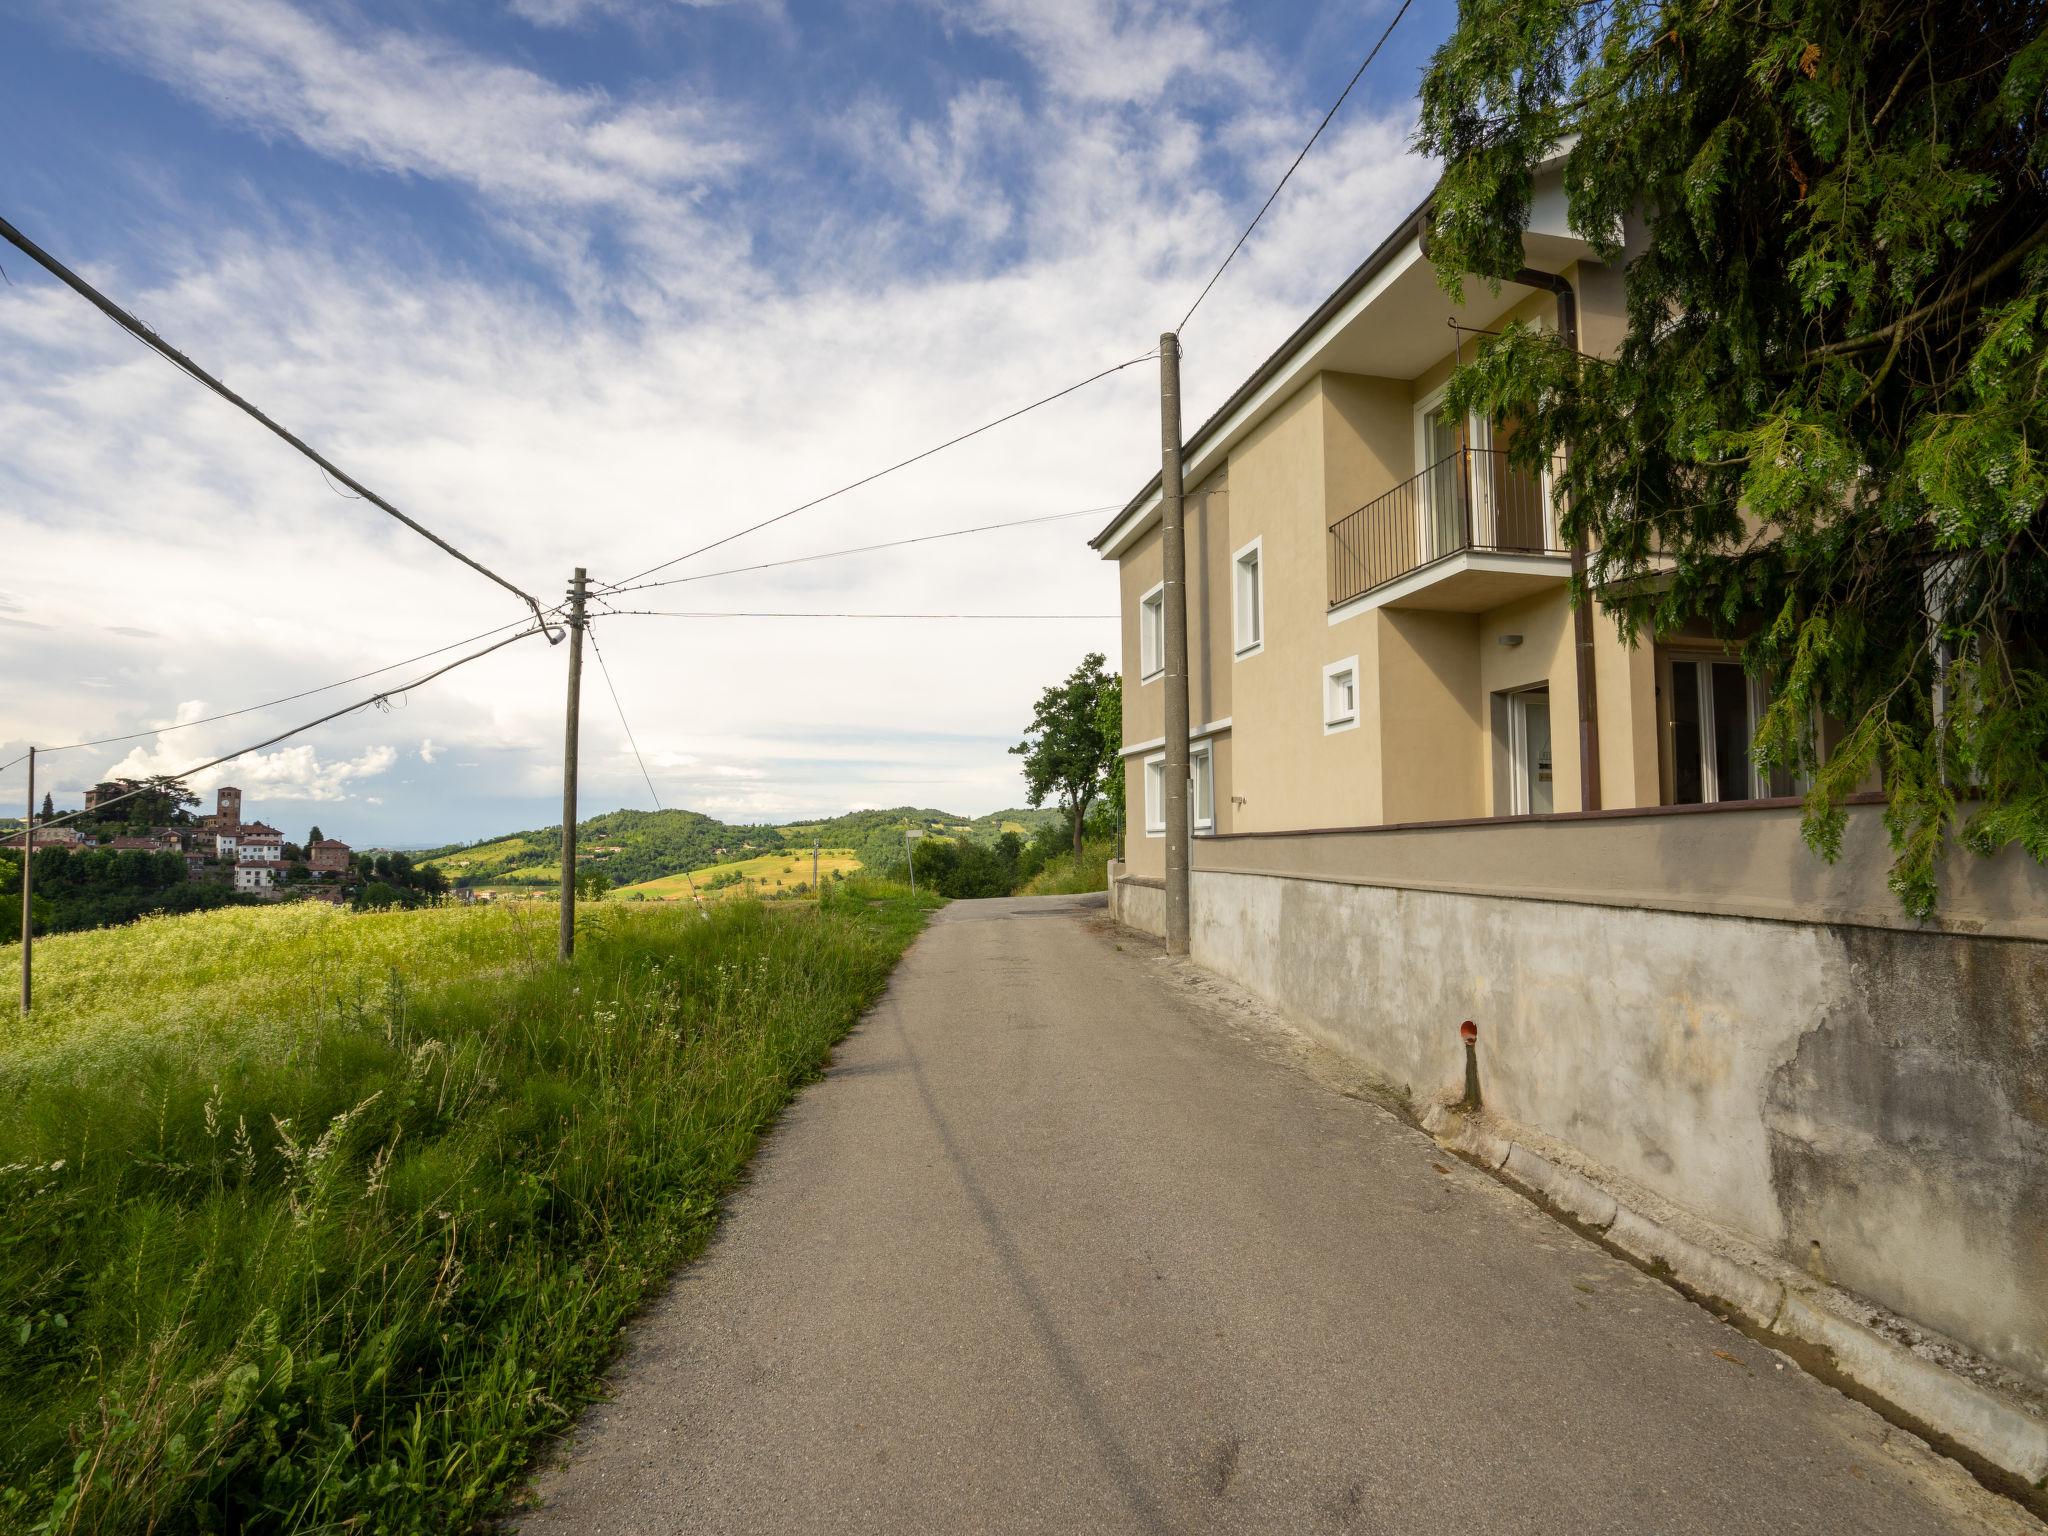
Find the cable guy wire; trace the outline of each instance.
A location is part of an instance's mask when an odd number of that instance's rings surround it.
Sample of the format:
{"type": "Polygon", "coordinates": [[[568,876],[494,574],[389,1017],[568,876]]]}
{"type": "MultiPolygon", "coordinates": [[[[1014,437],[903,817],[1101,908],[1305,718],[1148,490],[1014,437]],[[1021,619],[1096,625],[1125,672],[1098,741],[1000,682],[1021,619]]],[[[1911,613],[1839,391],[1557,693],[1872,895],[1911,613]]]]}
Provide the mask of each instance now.
{"type": "MultiPolygon", "coordinates": [[[[0,216],[0,235],[100,310],[124,330],[223,399],[231,403],[361,497],[452,556],[524,601],[544,630],[548,629],[537,599],[459,549],[360,482],[193,361],[74,272],[0,216]]],[[[549,631],[551,643],[559,636],[549,631]]]]}
{"type": "MultiPolygon", "coordinates": [[[[532,635],[546,632],[544,623],[494,642],[412,681],[378,693],[256,743],[196,765],[170,777],[184,779],[273,745],[357,711],[388,702],[392,696],[419,688],[458,668],[532,635]]],[[[139,788],[96,802],[95,812],[147,792],[150,786],[146,783],[139,788]]],[[[86,814],[81,810],[38,822],[37,827],[58,827],[86,814]]]]}
{"type": "Polygon", "coordinates": [[[1061,399],[1093,383],[1158,356],[1155,350],[1102,370],[1053,393],[824,494],[634,574],[603,589],[615,592],[644,578],[853,491],[1061,399]]]}
{"type": "Polygon", "coordinates": [[[862,554],[976,534],[1094,516],[1117,510],[1121,504],[1109,505],[933,533],[866,545],[764,562],[758,564],[605,589],[612,595],[760,571],[798,564],[862,554]]]}
{"type": "Polygon", "coordinates": [[[801,611],[727,611],[627,610],[607,609],[605,617],[646,616],[703,619],[760,618],[765,619],[954,620],[1032,620],[1053,621],[1070,620],[1097,621],[1118,619],[1118,614],[1005,613],[880,613],[801,611]]]}
{"type": "Polygon", "coordinates": [[[591,644],[624,732],[645,780],[656,810],[663,809],[659,795],[649,773],[625,714],[622,703],[597,642],[594,627],[586,623],[585,633],[591,644]]]}
{"type": "MultiPolygon", "coordinates": [[[[642,773],[657,812],[663,809],[658,792],[648,771],[625,713],[622,702],[614,684],[597,641],[594,626],[586,621],[583,631],[589,640],[617,712],[623,730],[642,773]]],[[[695,886],[693,876],[686,863],[683,872],[692,897],[702,917],[709,917],[701,895],[695,886]]]]}
{"type": "Polygon", "coordinates": [[[1175,329],[1183,329],[1251,235],[1363,75],[1405,14],[1412,0],[1402,0],[1400,7],[1272,192],[1198,295],[1175,329]]]}

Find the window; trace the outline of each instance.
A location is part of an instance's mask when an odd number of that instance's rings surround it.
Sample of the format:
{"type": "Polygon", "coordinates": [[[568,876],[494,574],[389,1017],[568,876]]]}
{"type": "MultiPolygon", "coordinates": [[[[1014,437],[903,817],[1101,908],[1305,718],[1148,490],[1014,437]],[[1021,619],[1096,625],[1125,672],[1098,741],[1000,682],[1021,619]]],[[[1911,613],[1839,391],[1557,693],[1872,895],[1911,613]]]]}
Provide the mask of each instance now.
{"type": "Polygon", "coordinates": [[[1255,539],[1234,554],[1235,655],[1240,659],[1258,653],[1263,643],[1262,539],[1255,539]]]}
{"type": "Polygon", "coordinates": [[[1144,761],[1144,823],[1147,836],[1163,836],[1165,828],[1165,764],[1164,753],[1148,756],[1144,761]]]}
{"type": "MultiPolygon", "coordinates": [[[[1212,743],[1204,742],[1191,745],[1189,762],[1190,782],[1190,817],[1192,831],[1214,832],[1214,777],[1212,743]]],[[[1163,752],[1146,757],[1144,763],[1144,823],[1147,836],[1163,836],[1165,831],[1166,768],[1165,756],[1163,752]]]]}
{"type": "Polygon", "coordinates": [[[1494,815],[1550,814],[1555,811],[1554,778],[1548,686],[1493,694],[1492,716],[1494,744],[1494,815]]]}
{"type": "Polygon", "coordinates": [[[1323,670],[1323,718],[1325,735],[1353,728],[1359,724],[1358,661],[1355,656],[1326,665],[1323,670]]]}
{"type": "Polygon", "coordinates": [[[1726,657],[1667,655],[1663,713],[1669,753],[1671,804],[1691,804],[1726,802],[1800,793],[1803,787],[1793,775],[1780,771],[1765,778],[1750,759],[1757,729],[1770,701],[1763,684],[1747,676],[1740,662],[1726,657]]]}
{"type": "Polygon", "coordinates": [[[1163,584],[1143,595],[1139,605],[1140,683],[1152,681],[1163,672],[1165,630],[1163,584]]]}

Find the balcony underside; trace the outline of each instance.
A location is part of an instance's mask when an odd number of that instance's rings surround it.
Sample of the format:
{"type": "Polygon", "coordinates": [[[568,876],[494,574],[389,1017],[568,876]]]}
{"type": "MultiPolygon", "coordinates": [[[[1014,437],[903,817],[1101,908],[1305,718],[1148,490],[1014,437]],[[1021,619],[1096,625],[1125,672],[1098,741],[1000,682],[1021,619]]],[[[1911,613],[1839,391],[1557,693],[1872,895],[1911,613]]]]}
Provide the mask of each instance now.
{"type": "Polygon", "coordinates": [[[1491,551],[1464,549],[1430,562],[1330,608],[1329,620],[1332,624],[1378,608],[1476,613],[1562,586],[1570,577],[1569,554],[1491,551]]]}

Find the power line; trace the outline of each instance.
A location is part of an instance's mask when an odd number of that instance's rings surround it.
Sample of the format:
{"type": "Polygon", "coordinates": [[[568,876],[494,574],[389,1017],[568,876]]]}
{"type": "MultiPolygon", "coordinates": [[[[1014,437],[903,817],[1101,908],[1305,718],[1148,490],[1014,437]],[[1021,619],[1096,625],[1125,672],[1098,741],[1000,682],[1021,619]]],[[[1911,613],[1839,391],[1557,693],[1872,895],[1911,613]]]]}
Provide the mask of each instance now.
{"type": "MultiPolygon", "coordinates": [[[[657,811],[663,810],[660,798],[626,717],[622,702],[611,677],[596,638],[594,626],[586,620],[583,631],[589,640],[619,717],[622,728],[638,763],[657,811]]],[[[694,878],[686,863],[683,872],[692,897],[696,903],[701,916],[708,918],[709,914],[694,883],[694,878]]]]}
{"type": "Polygon", "coordinates": [[[604,591],[616,591],[645,577],[695,557],[857,489],[1061,399],[1085,387],[1158,355],[1155,350],[1102,370],[1035,401],[810,500],[648,568],[607,587],[604,591]]]}
{"type": "Polygon", "coordinates": [[[1121,503],[935,533],[784,559],[659,581],[617,586],[605,590],[612,595],[771,569],[792,565],[862,554],[927,542],[1092,516],[1117,510],[1121,503]]]}
{"type": "Polygon", "coordinates": [[[4,217],[0,217],[0,235],[93,305],[136,339],[266,428],[354,492],[447,553],[525,601],[543,630],[547,628],[538,600],[406,514],[338,466],[204,369],[27,237],[4,217]]]}
{"type": "Polygon", "coordinates": [[[1400,7],[1300,152],[1189,308],[1175,331],[1183,329],[1233,260],[1331,121],[1405,14],[1412,0],[1402,0],[1400,7]]]}
{"type": "Polygon", "coordinates": [[[608,610],[605,617],[649,616],[698,619],[848,619],[871,620],[962,620],[1049,621],[1074,620],[1097,621],[1118,619],[1116,614],[1035,613],[892,613],[813,611],[702,611],[676,610],[608,610]]]}
{"type": "MultiPolygon", "coordinates": [[[[211,716],[130,733],[57,746],[37,748],[40,755],[136,740],[212,723],[271,708],[334,689],[468,645],[528,621],[522,618],[448,644],[327,684],[261,703],[211,716]]],[[[0,766],[3,772],[13,763],[0,766]]],[[[14,762],[25,761],[25,755],[14,762]]]]}
{"type": "MultiPolygon", "coordinates": [[[[378,693],[259,742],[192,767],[170,777],[182,780],[278,743],[354,712],[387,702],[394,694],[405,693],[424,686],[449,672],[532,635],[545,632],[545,625],[537,625],[464,656],[410,682],[378,693]]],[[[146,783],[136,789],[96,802],[94,813],[150,791],[150,784],[146,783]]],[[[86,812],[81,810],[37,822],[38,827],[60,826],[84,816],[86,812]]]]}
{"type": "Polygon", "coordinates": [[[652,780],[624,712],[622,702],[611,677],[596,638],[594,626],[586,623],[585,633],[590,642],[618,714],[621,725],[642,773],[657,811],[663,809],[658,792],[652,780]]]}

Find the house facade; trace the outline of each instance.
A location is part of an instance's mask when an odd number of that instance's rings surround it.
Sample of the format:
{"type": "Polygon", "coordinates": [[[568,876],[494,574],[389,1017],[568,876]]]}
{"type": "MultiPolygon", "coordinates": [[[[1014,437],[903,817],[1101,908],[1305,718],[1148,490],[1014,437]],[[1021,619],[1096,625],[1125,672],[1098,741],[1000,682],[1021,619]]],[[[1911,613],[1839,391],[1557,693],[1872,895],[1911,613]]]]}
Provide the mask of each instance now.
{"type": "Polygon", "coordinates": [[[238,892],[264,894],[276,890],[284,879],[285,865],[279,860],[242,860],[237,862],[234,871],[234,887],[238,892]]]}
{"type": "MultiPolygon", "coordinates": [[[[1430,265],[1421,215],[1401,225],[1184,444],[1192,959],[1261,995],[1425,1108],[1462,1090],[1461,1023],[1474,1022],[1487,1108],[1509,1136],[1551,1142],[1694,1213],[1781,1264],[1821,1262],[1840,1284],[2048,1383],[2048,1293],[2030,1278],[2048,1258],[2048,1134],[2030,1042],[2048,1037],[2048,877],[2018,849],[1948,861],[1935,922],[1909,920],[1885,881],[1892,855],[1879,803],[1851,805],[1839,860],[1823,864],[1801,840],[1799,785],[1759,774],[1749,752],[1767,697],[1731,646],[1689,631],[1623,644],[1605,613],[1574,610],[1550,473],[1508,463],[1513,424],[1447,416],[1442,387],[1481,333],[1521,319],[1596,357],[1625,339],[1624,274],[1570,230],[1557,173],[1538,177],[1519,280],[1445,296],[1430,265]]],[[[1109,895],[1119,921],[1158,934],[1165,930],[1163,553],[1156,477],[1090,543],[1119,567],[1127,824],[1109,895]]]]}

